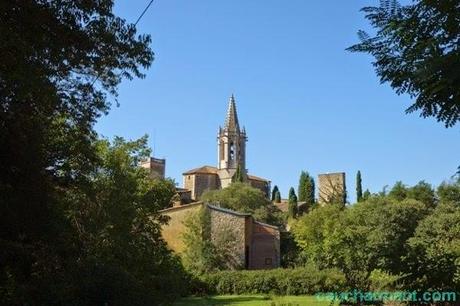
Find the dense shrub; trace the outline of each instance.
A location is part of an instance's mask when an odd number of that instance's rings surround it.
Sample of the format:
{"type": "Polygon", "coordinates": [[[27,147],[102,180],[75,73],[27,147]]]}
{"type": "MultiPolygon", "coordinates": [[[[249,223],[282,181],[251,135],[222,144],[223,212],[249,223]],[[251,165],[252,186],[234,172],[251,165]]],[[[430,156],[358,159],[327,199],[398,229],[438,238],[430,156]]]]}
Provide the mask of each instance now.
{"type": "Polygon", "coordinates": [[[201,280],[206,286],[209,294],[265,294],[288,295],[297,295],[312,294],[318,292],[323,292],[342,291],[346,289],[345,276],[339,271],[335,269],[318,270],[310,266],[305,268],[243,271],[222,271],[202,276],[201,280]]]}

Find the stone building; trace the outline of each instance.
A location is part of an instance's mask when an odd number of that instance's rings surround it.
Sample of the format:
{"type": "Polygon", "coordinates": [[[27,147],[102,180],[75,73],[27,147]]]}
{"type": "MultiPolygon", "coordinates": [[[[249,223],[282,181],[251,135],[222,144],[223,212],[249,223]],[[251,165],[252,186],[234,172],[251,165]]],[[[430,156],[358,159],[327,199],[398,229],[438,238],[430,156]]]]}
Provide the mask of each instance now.
{"type": "Polygon", "coordinates": [[[261,190],[268,196],[270,191],[270,181],[247,173],[246,164],[246,149],[247,135],[244,127],[240,129],[234,96],[232,95],[230,99],[224,127],[219,127],[217,141],[218,160],[217,167],[209,166],[204,166],[187,171],[183,173],[183,180],[184,188],[190,190],[192,199],[198,200],[205,190],[213,190],[227,187],[231,182],[238,168],[240,169],[243,179],[252,186],[261,190]]]}
{"type": "Polygon", "coordinates": [[[164,179],[165,177],[165,168],[166,160],[164,159],[160,159],[152,157],[151,157],[146,160],[140,163],[140,167],[142,167],[149,170],[151,179],[152,178],[157,178],[164,179]]]}
{"type": "Polygon", "coordinates": [[[199,202],[170,208],[161,211],[162,214],[170,217],[169,223],[162,228],[162,234],[169,247],[176,252],[180,253],[183,252],[185,247],[182,240],[182,235],[187,229],[183,222],[187,217],[203,208],[208,210],[210,217],[211,239],[217,239],[217,235],[224,233],[232,233],[234,242],[233,255],[234,260],[237,266],[247,269],[268,269],[280,267],[280,232],[278,228],[255,220],[250,214],[238,212],[199,202]]]}
{"type": "Polygon", "coordinates": [[[321,204],[333,203],[340,204],[345,204],[346,200],[346,193],[345,172],[340,172],[336,173],[318,174],[319,190],[319,195],[318,202],[321,204]]]}

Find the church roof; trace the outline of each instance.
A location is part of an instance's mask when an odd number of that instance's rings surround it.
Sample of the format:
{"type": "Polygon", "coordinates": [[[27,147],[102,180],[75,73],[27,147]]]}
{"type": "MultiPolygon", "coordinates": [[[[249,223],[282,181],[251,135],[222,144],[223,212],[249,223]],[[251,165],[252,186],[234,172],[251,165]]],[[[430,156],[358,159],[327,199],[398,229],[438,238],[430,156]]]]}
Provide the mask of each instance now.
{"type": "Polygon", "coordinates": [[[249,180],[260,181],[265,182],[269,182],[269,180],[263,178],[248,174],[247,176],[249,180]]]}
{"type": "Polygon", "coordinates": [[[183,175],[198,174],[217,174],[218,169],[216,167],[210,166],[203,166],[198,168],[192,169],[183,173],[183,175]]]}
{"type": "Polygon", "coordinates": [[[224,129],[234,132],[238,132],[240,131],[237,113],[236,109],[236,105],[233,93],[232,95],[229,102],[225,124],[224,129]]]}

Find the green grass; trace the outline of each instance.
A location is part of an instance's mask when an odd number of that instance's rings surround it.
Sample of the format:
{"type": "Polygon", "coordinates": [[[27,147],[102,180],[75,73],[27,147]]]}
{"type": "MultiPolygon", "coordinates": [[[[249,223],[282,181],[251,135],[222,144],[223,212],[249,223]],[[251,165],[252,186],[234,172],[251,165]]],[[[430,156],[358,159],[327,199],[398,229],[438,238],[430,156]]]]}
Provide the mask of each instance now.
{"type": "Polygon", "coordinates": [[[192,297],[184,298],[173,305],[176,306],[212,306],[216,305],[223,306],[221,305],[242,306],[311,306],[321,306],[338,305],[338,303],[332,304],[328,301],[318,301],[315,296],[279,296],[257,295],[222,295],[220,296],[198,297],[192,297]]]}

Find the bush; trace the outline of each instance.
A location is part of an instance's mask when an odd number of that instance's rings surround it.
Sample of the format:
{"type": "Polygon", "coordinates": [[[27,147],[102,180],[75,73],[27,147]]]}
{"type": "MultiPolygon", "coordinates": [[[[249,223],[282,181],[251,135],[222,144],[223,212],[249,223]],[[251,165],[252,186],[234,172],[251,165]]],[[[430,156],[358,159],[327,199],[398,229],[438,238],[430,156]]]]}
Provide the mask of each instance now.
{"type": "Polygon", "coordinates": [[[319,270],[312,267],[303,267],[305,268],[264,270],[240,271],[224,271],[203,275],[201,279],[208,291],[208,294],[265,294],[288,295],[300,295],[313,294],[319,292],[332,292],[345,291],[346,287],[346,282],[344,274],[338,270],[332,269],[319,270]]]}

